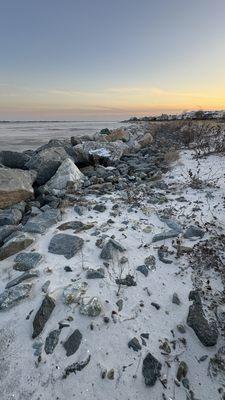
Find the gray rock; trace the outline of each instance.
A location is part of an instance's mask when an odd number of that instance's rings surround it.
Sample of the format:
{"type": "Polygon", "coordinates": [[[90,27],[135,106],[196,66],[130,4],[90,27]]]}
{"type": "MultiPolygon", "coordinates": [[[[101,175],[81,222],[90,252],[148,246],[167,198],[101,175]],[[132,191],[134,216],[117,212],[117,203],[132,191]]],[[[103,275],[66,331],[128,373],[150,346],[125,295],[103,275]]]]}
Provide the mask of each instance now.
{"type": "Polygon", "coordinates": [[[44,327],[55,307],[55,301],[48,295],[46,295],[42,302],[42,303],[35,316],[33,322],[33,331],[32,338],[36,338],[42,331],[44,327]]]}
{"type": "Polygon", "coordinates": [[[154,235],[152,239],[153,244],[155,242],[164,240],[177,237],[178,236],[180,232],[176,231],[172,229],[171,230],[158,234],[154,235]]]}
{"type": "Polygon", "coordinates": [[[2,227],[0,227],[0,246],[4,243],[5,239],[11,235],[17,228],[15,225],[6,225],[2,227]]]}
{"type": "Polygon", "coordinates": [[[23,231],[31,233],[44,233],[47,229],[61,220],[61,214],[60,210],[48,208],[43,212],[42,213],[30,218],[24,226],[23,231]]]}
{"type": "Polygon", "coordinates": [[[185,334],[186,332],[185,326],[181,325],[183,324],[178,324],[180,325],[177,325],[177,329],[181,334],[185,334]]]}
{"type": "Polygon", "coordinates": [[[157,378],[159,378],[162,365],[151,353],[148,353],[144,360],[143,361],[142,372],[145,382],[146,385],[149,386],[154,386],[157,380],[157,378]]]}
{"type": "Polygon", "coordinates": [[[63,147],[56,146],[51,148],[45,148],[36,153],[34,157],[33,157],[26,163],[25,168],[37,171],[37,176],[36,180],[38,185],[43,185],[52,178],[63,161],[68,158],[68,154],[63,147]]]}
{"type": "Polygon", "coordinates": [[[22,300],[29,296],[32,287],[32,283],[21,283],[21,284],[5,290],[1,295],[0,293],[0,310],[4,310],[8,309],[12,307],[22,300]]]}
{"type": "Polygon", "coordinates": [[[41,288],[43,293],[47,293],[48,292],[48,288],[49,288],[51,282],[49,281],[51,280],[47,280],[42,286],[42,288],[41,288]]]}
{"type": "Polygon", "coordinates": [[[46,339],[45,344],[45,350],[46,354],[52,354],[55,348],[58,343],[59,339],[59,334],[60,336],[61,331],[59,328],[58,330],[54,330],[50,332],[46,339]]]}
{"type": "Polygon", "coordinates": [[[98,316],[101,312],[102,311],[102,307],[100,302],[98,298],[97,297],[93,297],[86,303],[83,301],[80,307],[80,312],[81,314],[89,316],[94,317],[98,316]]]}
{"type": "Polygon", "coordinates": [[[180,303],[181,303],[177,293],[174,293],[172,297],[172,303],[177,304],[175,305],[180,305],[180,303]]]}
{"type": "Polygon", "coordinates": [[[160,261],[166,264],[171,264],[172,262],[172,260],[170,260],[166,258],[165,258],[168,253],[167,249],[163,246],[161,246],[158,250],[158,257],[160,261]]]}
{"type": "Polygon", "coordinates": [[[27,271],[37,266],[40,261],[41,261],[42,257],[42,255],[36,252],[22,252],[15,257],[14,261],[15,263],[13,267],[16,270],[23,271],[27,271]]]}
{"type": "Polygon", "coordinates": [[[103,204],[96,204],[93,208],[94,211],[103,212],[106,210],[106,206],[103,204]]]}
{"type": "Polygon", "coordinates": [[[137,338],[135,337],[131,339],[128,343],[128,347],[133,349],[136,353],[137,352],[142,348],[137,338]]]}
{"type": "Polygon", "coordinates": [[[160,220],[165,223],[166,223],[167,226],[171,229],[178,232],[179,233],[181,233],[183,230],[181,226],[182,225],[179,225],[176,221],[165,217],[161,217],[160,220]]]}
{"type": "Polygon", "coordinates": [[[151,256],[146,257],[144,262],[146,266],[147,266],[152,270],[154,270],[156,266],[156,260],[154,255],[149,255],[151,256]]]}
{"type": "Polygon", "coordinates": [[[25,171],[18,169],[12,169],[0,168],[0,209],[3,209],[15,204],[19,203],[20,201],[28,199],[33,197],[34,191],[32,185],[35,179],[36,175],[35,171],[25,171]]]}
{"type": "Polygon", "coordinates": [[[86,274],[86,278],[89,279],[101,279],[105,277],[105,272],[103,268],[97,268],[99,269],[94,270],[96,269],[89,269],[86,274]]]}
{"type": "Polygon", "coordinates": [[[84,212],[84,207],[77,205],[75,206],[74,207],[74,211],[80,216],[82,216],[84,212]]]}
{"type": "Polygon", "coordinates": [[[7,283],[6,288],[7,289],[8,289],[19,284],[25,280],[31,279],[32,278],[40,276],[38,271],[27,271],[25,272],[19,276],[7,283]]]}
{"type": "Polygon", "coordinates": [[[140,272],[146,277],[147,277],[149,272],[149,268],[145,265],[141,265],[137,267],[136,270],[140,272]]]}
{"type": "Polygon", "coordinates": [[[112,165],[117,162],[122,156],[130,148],[126,144],[121,142],[122,141],[117,141],[113,143],[99,142],[91,141],[87,141],[80,144],[74,146],[75,157],[75,161],[77,165],[87,165],[94,164],[92,165],[102,164],[106,166],[112,165]]]}
{"type": "Polygon", "coordinates": [[[24,153],[20,153],[15,151],[1,151],[0,154],[0,163],[6,167],[16,169],[26,169],[25,164],[30,160],[30,156],[24,153]]]}
{"type": "Polygon", "coordinates": [[[123,307],[123,301],[124,300],[120,299],[116,302],[116,304],[118,308],[119,313],[122,309],[123,307]]]}
{"type": "Polygon", "coordinates": [[[113,256],[114,250],[119,250],[117,251],[123,252],[127,250],[118,242],[112,239],[109,239],[107,243],[103,246],[100,256],[103,259],[107,259],[105,260],[112,259],[113,259],[113,256]]]}
{"type": "Polygon", "coordinates": [[[216,345],[219,335],[217,325],[215,320],[208,321],[205,315],[201,301],[200,296],[198,291],[192,291],[189,295],[189,300],[193,300],[193,304],[189,307],[189,311],[187,319],[187,324],[193,329],[196,334],[198,338],[204,346],[212,346],[216,345]]]}
{"type": "Polygon", "coordinates": [[[6,259],[7,258],[23,250],[29,246],[31,244],[32,244],[34,239],[29,236],[26,234],[19,232],[18,232],[3,245],[0,250],[0,260],[6,259]]]}
{"type": "Polygon", "coordinates": [[[20,210],[16,209],[7,209],[3,210],[0,210],[0,226],[7,225],[15,225],[19,224],[22,218],[22,214],[20,210]]]}
{"type": "Polygon", "coordinates": [[[51,240],[48,249],[49,252],[54,254],[63,255],[68,259],[72,258],[83,246],[84,242],[84,241],[81,237],[65,234],[56,234],[51,240]]]}
{"type": "Polygon", "coordinates": [[[82,335],[81,333],[77,328],[69,337],[64,343],[63,345],[66,351],[66,355],[69,356],[73,355],[78,349],[80,345],[82,340],[82,335]]]}
{"type": "Polygon", "coordinates": [[[197,226],[191,225],[191,226],[187,228],[183,236],[185,237],[183,238],[189,238],[187,239],[194,238],[203,238],[203,237],[205,233],[202,229],[197,226]]]}

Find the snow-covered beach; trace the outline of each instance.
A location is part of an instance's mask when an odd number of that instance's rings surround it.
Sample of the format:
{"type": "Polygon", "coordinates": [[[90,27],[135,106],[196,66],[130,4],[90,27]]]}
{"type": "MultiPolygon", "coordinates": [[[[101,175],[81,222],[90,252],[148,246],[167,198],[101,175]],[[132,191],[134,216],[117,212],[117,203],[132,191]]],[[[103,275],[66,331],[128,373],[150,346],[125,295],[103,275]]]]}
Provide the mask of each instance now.
{"type": "MultiPolygon", "coordinates": [[[[108,170],[104,179],[69,194],[61,209],[62,217],[41,234],[32,233],[33,243],[22,252],[39,253],[42,257],[32,271],[37,271],[37,276],[18,284],[33,283],[29,296],[10,307],[1,304],[0,350],[1,354],[0,379],[1,396],[3,400],[47,400],[82,399],[89,400],[118,399],[191,400],[222,399],[225,382],[222,369],[216,372],[215,355],[223,345],[223,334],[225,306],[222,301],[224,289],[223,271],[218,265],[204,266],[204,260],[193,266],[193,262],[199,250],[197,246],[206,242],[206,250],[210,242],[224,234],[225,220],[224,206],[225,174],[225,154],[213,154],[198,159],[193,149],[181,148],[178,157],[169,163],[167,170],[148,180],[143,170],[128,174],[129,185],[125,186],[125,178],[117,188],[107,190],[107,184],[113,181],[114,167],[100,167],[108,170]],[[187,321],[192,301],[188,297],[193,290],[201,295],[200,318],[204,309],[204,321],[216,320],[216,330],[206,324],[205,339],[200,340],[199,326],[191,327],[187,321]],[[58,234],[74,236],[83,239],[82,246],[71,257],[58,254],[57,248],[50,252],[49,244],[58,234]],[[52,299],[54,306],[45,322],[39,335],[34,338],[33,320],[46,295],[52,299]],[[144,368],[144,361],[149,352],[158,364],[144,368]],[[96,303],[91,309],[87,307],[93,299],[96,303]],[[53,331],[54,341],[46,340],[53,331]],[[148,380],[153,380],[153,385],[149,385],[148,380]]],[[[15,262],[15,254],[0,261],[0,292],[4,293],[7,284],[22,274],[26,270],[23,263],[15,262]]],[[[32,203],[30,218],[34,218],[45,212],[32,203]]],[[[221,263],[225,262],[222,237],[217,248],[221,263]]],[[[66,238],[62,236],[62,247],[67,247],[66,238]]],[[[83,173],[90,173],[84,166],[83,173]]]]}

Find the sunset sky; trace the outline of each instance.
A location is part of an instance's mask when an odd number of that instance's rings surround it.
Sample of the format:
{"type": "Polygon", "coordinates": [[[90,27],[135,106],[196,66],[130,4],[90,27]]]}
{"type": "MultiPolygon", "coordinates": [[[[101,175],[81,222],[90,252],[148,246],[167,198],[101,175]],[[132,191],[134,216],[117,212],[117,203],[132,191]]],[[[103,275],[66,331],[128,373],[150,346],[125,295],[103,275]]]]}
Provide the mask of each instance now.
{"type": "Polygon", "coordinates": [[[34,119],[79,120],[101,119],[116,120],[134,115],[149,115],[164,112],[172,113],[193,109],[225,109],[225,0],[40,0],[0,0],[0,119],[34,119]]]}

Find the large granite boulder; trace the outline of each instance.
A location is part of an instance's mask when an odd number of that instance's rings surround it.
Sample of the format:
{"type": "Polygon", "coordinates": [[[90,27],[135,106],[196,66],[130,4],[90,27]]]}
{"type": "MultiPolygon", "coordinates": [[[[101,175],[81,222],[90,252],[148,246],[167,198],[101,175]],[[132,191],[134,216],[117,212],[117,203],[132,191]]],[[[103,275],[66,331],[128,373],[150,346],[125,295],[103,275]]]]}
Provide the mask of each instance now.
{"type": "Polygon", "coordinates": [[[26,234],[21,232],[18,232],[14,235],[13,233],[12,237],[7,240],[0,249],[0,260],[3,260],[23,250],[33,243],[33,238],[32,238],[26,234]]]}
{"type": "Polygon", "coordinates": [[[16,169],[0,168],[0,209],[6,208],[23,200],[25,200],[33,197],[33,193],[34,193],[32,185],[36,177],[36,173],[33,171],[25,171],[20,169],[16,169]]]}
{"type": "Polygon", "coordinates": [[[26,165],[27,169],[32,169],[37,171],[37,176],[36,181],[38,185],[44,185],[56,172],[58,168],[65,159],[68,158],[68,154],[64,148],[65,147],[56,147],[46,148],[36,153],[36,155],[30,159],[26,165]]]}
{"type": "Polygon", "coordinates": [[[68,155],[72,157],[74,156],[73,143],[72,145],[71,139],[67,139],[67,138],[65,139],[52,139],[47,143],[39,147],[36,151],[38,153],[39,153],[44,150],[48,149],[55,148],[59,147],[64,148],[68,155]]]}
{"type": "Polygon", "coordinates": [[[83,182],[85,177],[70,158],[68,158],[62,162],[54,176],[46,183],[44,187],[44,191],[47,193],[54,194],[52,195],[63,193],[68,189],[72,190],[76,190],[80,187],[82,182],[83,182]]]}
{"type": "Polygon", "coordinates": [[[16,169],[27,169],[26,167],[26,163],[30,160],[30,156],[24,153],[20,153],[15,151],[1,151],[0,154],[0,164],[4,165],[6,167],[16,169]]]}
{"type": "Polygon", "coordinates": [[[75,161],[78,166],[81,165],[83,166],[93,164],[113,165],[115,163],[125,154],[127,153],[129,148],[127,144],[126,144],[121,141],[116,141],[112,143],[104,142],[87,141],[85,142],[74,146],[75,156],[75,161]]]}

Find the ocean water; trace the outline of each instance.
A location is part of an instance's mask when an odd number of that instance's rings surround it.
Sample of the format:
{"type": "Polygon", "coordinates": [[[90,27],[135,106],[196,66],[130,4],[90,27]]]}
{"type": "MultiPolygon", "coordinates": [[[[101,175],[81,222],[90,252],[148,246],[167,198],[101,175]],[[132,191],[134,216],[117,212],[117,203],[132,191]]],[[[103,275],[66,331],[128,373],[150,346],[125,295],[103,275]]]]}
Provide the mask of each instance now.
{"type": "Polygon", "coordinates": [[[119,127],[122,123],[114,121],[113,122],[103,121],[40,121],[22,121],[17,122],[0,122],[0,150],[6,150],[23,151],[29,149],[34,149],[46,143],[51,139],[71,138],[71,136],[92,135],[104,128],[114,129],[119,127]]]}

